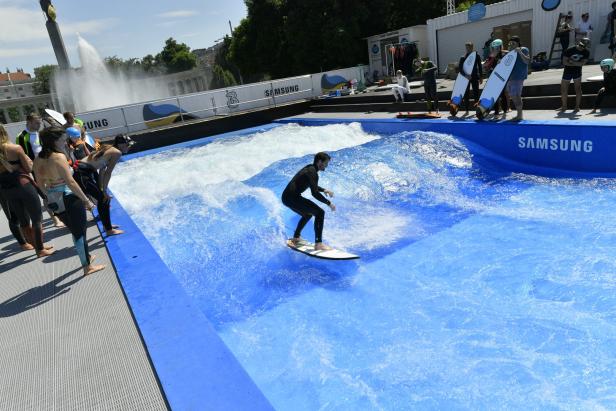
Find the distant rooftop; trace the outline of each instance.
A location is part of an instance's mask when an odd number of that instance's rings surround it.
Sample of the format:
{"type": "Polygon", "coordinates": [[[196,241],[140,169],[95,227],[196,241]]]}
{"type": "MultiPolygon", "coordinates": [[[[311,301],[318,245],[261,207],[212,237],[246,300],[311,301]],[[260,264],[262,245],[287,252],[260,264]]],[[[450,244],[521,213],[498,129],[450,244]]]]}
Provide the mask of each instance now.
{"type": "Polygon", "coordinates": [[[16,81],[20,81],[31,80],[32,76],[28,73],[24,73],[22,69],[19,69],[15,72],[9,72],[8,69],[6,73],[0,73],[0,82],[16,81]]]}

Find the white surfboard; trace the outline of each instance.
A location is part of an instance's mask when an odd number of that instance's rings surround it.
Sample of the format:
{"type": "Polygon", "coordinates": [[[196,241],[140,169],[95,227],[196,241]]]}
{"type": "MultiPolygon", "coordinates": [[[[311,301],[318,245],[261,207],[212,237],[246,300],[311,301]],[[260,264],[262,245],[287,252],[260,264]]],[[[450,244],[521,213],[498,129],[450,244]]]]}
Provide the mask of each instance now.
{"type": "Polygon", "coordinates": [[[295,244],[291,240],[287,240],[287,246],[292,249],[310,256],[323,259],[336,260],[348,260],[361,258],[359,256],[339,250],[335,249],[329,250],[314,250],[314,244],[305,240],[295,244]]]}
{"type": "MultiPolygon", "coordinates": [[[[62,125],[64,126],[66,124],[66,120],[62,114],[54,110],[50,109],[45,109],[45,112],[51,117],[62,125]]],[[[93,148],[97,146],[94,139],[89,133],[85,133],[85,142],[93,148]]]]}
{"type": "Polygon", "coordinates": [[[452,95],[450,102],[450,111],[453,116],[456,113],[463,100],[469,81],[462,73],[463,72],[468,74],[468,75],[472,74],[476,60],[477,53],[472,51],[468,56],[463,62],[463,66],[458,74],[453,88],[452,95]]]}
{"type": "Polygon", "coordinates": [[[517,58],[517,51],[513,50],[506,54],[495,68],[488,80],[482,92],[477,110],[477,117],[481,119],[493,107],[506,84],[515,65],[517,58]]]}
{"type": "Polygon", "coordinates": [[[585,80],[592,82],[602,81],[604,80],[604,76],[603,75],[600,75],[596,76],[589,77],[585,80]]]}
{"type": "Polygon", "coordinates": [[[66,120],[63,115],[63,114],[51,109],[45,109],[45,112],[51,117],[55,120],[62,125],[66,124],[66,120]]]}

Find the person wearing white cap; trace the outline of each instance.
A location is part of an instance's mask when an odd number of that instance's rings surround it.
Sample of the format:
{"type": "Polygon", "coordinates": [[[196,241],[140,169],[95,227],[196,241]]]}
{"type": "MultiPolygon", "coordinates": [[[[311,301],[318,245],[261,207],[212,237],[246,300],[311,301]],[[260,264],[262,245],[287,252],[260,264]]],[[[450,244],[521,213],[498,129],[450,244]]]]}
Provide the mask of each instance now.
{"type": "Polygon", "coordinates": [[[614,70],[614,65],[615,63],[613,59],[609,58],[601,61],[600,63],[600,67],[603,73],[603,86],[598,92],[593,108],[589,114],[594,114],[596,112],[606,94],[607,95],[616,96],[616,70],[614,70]]]}

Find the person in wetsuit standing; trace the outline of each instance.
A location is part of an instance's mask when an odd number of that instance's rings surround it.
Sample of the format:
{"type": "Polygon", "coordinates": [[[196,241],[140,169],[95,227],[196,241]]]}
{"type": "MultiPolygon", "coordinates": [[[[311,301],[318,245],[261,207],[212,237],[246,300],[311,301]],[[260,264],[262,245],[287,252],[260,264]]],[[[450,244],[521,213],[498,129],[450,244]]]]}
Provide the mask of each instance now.
{"type": "Polygon", "coordinates": [[[315,155],[313,163],[302,168],[292,179],[288,184],[282,194],[282,203],[301,216],[295,231],[293,237],[290,241],[297,245],[302,240],[300,236],[302,230],[311,218],[315,217],[314,227],[315,231],[315,250],[328,250],[332,248],[322,243],[322,235],[325,214],[324,210],[312,201],[301,196],[306,189],[310,188],[312,196],[321,202],[327,204],[333,212],[336,208],[335,205],[325,197],[322,193],[330,197],[334,196],[333,192],[318,186],[318,172],[326,169],[330,160],[330,156],[324,152],[320,152],[315,155]]]}

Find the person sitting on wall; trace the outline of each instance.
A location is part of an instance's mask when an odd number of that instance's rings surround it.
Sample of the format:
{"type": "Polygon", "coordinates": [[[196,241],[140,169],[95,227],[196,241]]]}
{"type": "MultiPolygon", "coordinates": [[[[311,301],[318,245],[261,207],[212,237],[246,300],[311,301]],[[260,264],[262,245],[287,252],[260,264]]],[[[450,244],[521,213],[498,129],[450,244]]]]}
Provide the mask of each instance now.
{"type": "Polygon", "coordinates": [[[426,97],[426,102],[429,113],[434,111],[439,112],[439,103],[437,93],[436,79],[437,69],[436,65],[432,61],[425,59],[427,60],[416,59],[414,62],[415,69],[417,74],[422,76],[424,84],[424,89],[426,97]]]}
{"type": "Polygon", "coordinates": [[[590,43],[590,39],[582,38],[576,46],[571,47],[564,52],[564,67],[561,84],[561,107],[556,110],[563,112],[563,111],[567,110],[568,88],[571,81],[573,81],[576,95],[576,99],[575,112],[579,111],[582,98],[581,77],[582,79],[582,66],[588,61],[589,53],[586,45],[590,43]]]}
{"type": "Polygon", "coordinates": [[[404,102],[405,95],[410,94],[410,88],[409,83],[407,79],[403,74],[401,70],[397,70],[396,75],[396,81],[397,83],[392,86],[392,92],[395,98],[395,102],[404,102]]]}
{"type": "Polygon", "coordinates": [[[614,66],[615,62],[613,59],[609,58],[601,61],[600,66],[603,73],[603,86],[598,92],[593,108],[589,114],[595,114],[603,99],[607,95],[616,96],[616,70],[614,70],[614,66]]]}

